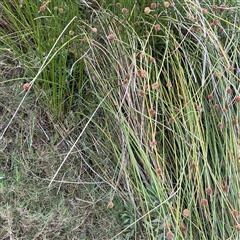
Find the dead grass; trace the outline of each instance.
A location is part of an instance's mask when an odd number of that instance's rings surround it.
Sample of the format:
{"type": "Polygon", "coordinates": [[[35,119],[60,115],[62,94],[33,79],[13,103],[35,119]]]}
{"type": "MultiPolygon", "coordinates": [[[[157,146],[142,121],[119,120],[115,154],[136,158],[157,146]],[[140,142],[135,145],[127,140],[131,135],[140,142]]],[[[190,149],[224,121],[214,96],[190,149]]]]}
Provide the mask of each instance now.
{"type": "MultiPolygon", "coordinates": [[[[0,193],[1,210],[0,223],[1,227],[0,234],[0,239],[108,239],[121,230],[118,214],[124,209],[123,201],[115,201],[114,209],[107,209],[111,187],[94,173],[99,168],[91,159],[96,159],[101,156],[101,159],[108,158],[102,151],[96,151],[91,135],[85,134],[83,142],[78,144],[68,160],[68,164],[62,168],[52,186],[48,188],[49,182],[72,144],[74,139],[81,129],[85,122],[84,118],[76,123],[74,119],[65,119],[65,126],[52,122],[41,99],[41,94],[34,87],[8,129],[0,144],[0,193]]],[[[0,93],[0,126],[2,132],[18,105],[24,93],[23,88],[24,79],[19,79],[22,69],[16,67],[17,62],[8,63],[8,57],[1,60],[7,65],[1,65],[2,69],[0,93]],[[17,77],[17,81],[3,82],[17,77]]]]}

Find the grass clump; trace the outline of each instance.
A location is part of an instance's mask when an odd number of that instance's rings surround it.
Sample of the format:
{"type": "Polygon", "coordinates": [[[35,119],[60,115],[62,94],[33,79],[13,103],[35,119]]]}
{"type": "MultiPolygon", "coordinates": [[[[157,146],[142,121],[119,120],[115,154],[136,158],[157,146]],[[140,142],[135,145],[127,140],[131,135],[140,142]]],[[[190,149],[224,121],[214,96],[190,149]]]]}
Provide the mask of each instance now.
{"type": "MultiPolygon", "coordinates": [[[[2,86],[8,86],[18,92],[24,79],[29,78],[30,87],[14,106],[7,112],[6,103],[2,107],[5,130],[2,135],[3,147],[3,158],[11,159],[2,173],[4,181],[3,191],[7,192],[6,183],[17,188],[17,196],[24,188],[32,201],[45,192],[47,196],[39,204],[39,208],[24,199],[23,205],[38,216],[39,227],[24,232],[26,237],[36,236],[40,229],[51,229],[52,218],[59,222],[56,235],[63,237],[122,239],[217,239],[237,238],[239,233],[239,181],[238,177],[239,165],[239,51],[238,2],[230,1],[227,6],[217,4],[213,1],[193,3],[184,0],[175,2],[123,1],[101,1],[89,3],[74,1],[52,2],[37,5],[30,1],[29,6],[1,2],[6,24],[1,30],[4,34],[1,39],[4,49],[12,53],[25,73],[19,77],[8,77],[2,81],[2,86]],[[101,232],[86,229],[95,221],[106,224],[101,232]],[[13,148],[8,144],[16,132],[18,141],[14,151],[9,155],[13,148]],[[28,122],[28,132],[25,127],[12,127],[15,122],[19,126],[24,116],[28,122]],[[85,214],[79,226],[76,213],[78,209],[85,214]],[[35,111],[23,113],[27,102],[35,111]],[[59,206],[58,215],[51,215],[58,210],[52,201],[57,201],[59,206]],[[11,172],[12,179],[5,178],[7,170],[11,172]],[[46,226],[39,228],[44,218],[46,226]],[[22,174],[27,170],[29,180],[22,174]],[[31,37],[27,38],[30,29],[31,37]],[[31,105],[31,98],[35,104],[31,105]],[[71,223],[65,219],[72,219],[71,223]]],[[[3,225],[8,226],[7,216],[14,216],[5,203],[3,225]]],[[[10,226],[18,234],[20,230],[15,223],[10,226]]],[[[19,200],[9,202],[17,208],[19,200]]],[[[10,232],[6,226],[3,235],[10,232]]],[[[12,193],[8,190],[9,200],[12,193]]]]}

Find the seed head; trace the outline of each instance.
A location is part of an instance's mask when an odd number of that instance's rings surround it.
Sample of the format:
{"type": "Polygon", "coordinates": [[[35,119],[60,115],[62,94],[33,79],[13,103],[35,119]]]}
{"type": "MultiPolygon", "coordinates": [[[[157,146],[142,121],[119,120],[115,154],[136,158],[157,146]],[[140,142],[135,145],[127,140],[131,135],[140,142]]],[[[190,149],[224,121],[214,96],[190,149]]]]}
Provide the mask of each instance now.
{"type": "Polygon", "coordinates": [[[195,163],[191,163],[193,164],[190,164],[190,169],[195,169],[196,168],[196,164],[195,163]]]}
{"type": "Polygon", "coordinates": [[[231,212],[233,216],[236,216],[234,217],[238,216],[238,211],[236,210],[232,210],[231,212]]]}
{"type": "Polygon", "coordinates": [[[116,3],[116,7],[120,7],[121,4],[118,2],[116,3]]]}
{"type": "Polygon", "coordinates": [[[162,175],[162,170],[159,168],[157,168],[156,171],[157,175],[160,176],[162,175]]]}
{"type": "Polygon", "coordinates": [[[227,108],[223,108],[222,111],[223,113],[227,113],[227,108]]]}
{"type": "Polygon", "coordinates": [[[170,6],[170,3],[167,1],[164,2],[164,7],[167,8],[170,6]]]}
{"type": "Polygon", "coordinates": [[[237,125],[237,119],[235,118],[236,119],[232,119],[232,123],[233,125],[237,125]]]}
{"type": "Polygon", "coordinates": [[[149,89],[149,85],[145,85],[144,87],[145,91],[148,91],[149,89]]]}
{"type": "Polygon", "coordinates": [[[26,91],[30,88],[30,84],[29,83],[25,83],[23,86],[23,89],[26,91]]]}
{"type": "Polygon", "coordinates": [[[158,31],[162,30],[161,29],[161,28],[160,24],[156,24],[155,26],[155,30],[158,31]]]}
{"type": "Polygon", "coordinates": [[[151,9],[148,7],[145,7],[144,11],[147,15],[148,14],[151,12],[151,9]]]}
{"type": "Polygon", "coordinates": [[[115,39],[115,35],[113,34],[109,34],[107,37],[108,40],[110,41],[114,41],[115,39]]]}
{"type": "Polygon", "coordinates": [[[69,32],[69,36],[70,34],[71,36],[74,35],[74,31],[72,30],[70,30],[69,32]]]}
{"type": "Polygon", "coordinates": [[[150,60],[151,63],[154,63],[155,62],[155,58],[151,57],[150,60]]]}
{"type": "Polygon", "coordinates": [[[203,8],[202,7],[201,11],[204,15],[205,14],[208,12],[207,9],[203,8]]]}
{"type": "Polygon", "coordinates": [[[207,199],[202,199],[200,203],[200,205],[204,207],[208,206],[208,202],[207,199]]]}
{"type": "Polygon", "coordinates": [[[45,10],[46,8],[43,4],[41,7],[40,5],[39,11],[43,13],[45,10]]]}
{"type": "Polygon", "coordinates": [[[211,93],[209,96],[208,94],[208,99],[209,101],[213,100],[213,95],[211,93]]]}
{"type": "Polygon", "coordinates": [[[226,5],[225,4],[221,4],[219,8],[220,12],[224,12],[226,9],[226,5]]]}
{"type": "Polygon", "coordinates": [[[141,57],[139,58],[144,58],[145,54],[144,52],[141,52],[139,56],[141,57]]]}
{"type": "Polygon", "coordinates": [[[114,206],[113,202],[109,202],[107,206],[107,208],[112,209],[114,206]]]}
{"type": "Polygon", "coordinates": [[[217,72],[216,75],[217,79],[218,78],[222,77],[222,73],[221,72],[217,72]]]}
{"type": "Polygon", "coordinates": [[[146,78],[147,77],[147,73],[146,70],[141,70],[141,74],[140,72],[141,77],[146,78]]]}
{"type": "Polygon", "coordinates": [[[235,97],[235,102],[238,103],[240,102],[240,95],[235,97]]]}
{"type": "Polygon", "coordinates": [[[223,127],[223,125],[220,121],[220,123],[217,124],[219,125],[217,125],[220,131],[222,131],[223,127]]]}
{"type": "Polygon", "coordinates": [[[95,33],[97,32],[97,28],[92,28],[92,32],[95,33]]]}
{"type": "Polygon", "coordinates": [[[198,112],[201,112],[202,110],[202,108],[199,104],[196,108],[198,112]]]}
{"type": "Polygon", "coordinates": [[[180,226],[180,230],[182,233],[186,233],[187,229],[188,228],[183,225],[180,226]]]}
{"type": "Polygon", "coordinates": [[[154,139],[154,141],[150,142],[150,147],[153,148],[157,145],[157,143],[154,139]]]}
{"type": "Polygon", "coordinates": [[[232,90],[229,86],[227,89],[227,93],[230,94],[232,93],[232,90]]]}
{"type": "Polygon", "coordinates": [[[213,5],[212,8],[214,11],[217,10],[218,7],[215,5],[213,5]]]}
{"type": "Polygon", "coordinates": [[[186,16],[186,18],[191,19],[193,18],[192,14],[188,13],[186,16]]]}
{"type": "Polygon", "coordinates": [[[169,123],[172,123],[176,120],[172,117],[170,118],[169,119],[169,123]]]}
{"type": "Polygon", "coordinates": [[[172,86],[172,83],[171,82],[167,82],[166,86],[169,88],[173,87],[172,86]]]}
{"type": "Polygon", "coordinates": [[[152,9],[156,9],[157,8],[157,4],[154,2],[155,3],[151,3],[151,7],[152,9]]]}
{"type": "Polygon", "coordinates": [[[183,215],[184,217],[188,217],[189,215],[189,210],[188,209],[184,209],[183,211],[183,215]]]}
{"type": "Polygon", "coordinates": [[[229,186],[224,184],[223,183],[222,188],[224,192],[228,192],[229,188],[229,186]]]}
{"type": "Polygon", "coordinates": [[[63,11],[63,8],[60,8],[58,9],[59,13],[63,13],[64,9],[63,11]]]}
{"type": "Polygon", "coordinates": [[[206,193],[206,194],[210,196],[211,194],[212,196],[212,189],[208,187],[208,189],[207,187],[205,191],[206,193]]]}
{"type": "Polygon", "coordinates": [[[173,239],[174,237],[174,233],[173,235],[172,231],[168,231],[166,235],[168,239],[173,239]]]}
{"type": "Polygon", "coordinates": [[[240,231],[240,225],[239,223],[236,227],[236,229],[239,233],[240,231]]]}
{"type": "Polygon", "coordinates": [[[150,115],[155,115],[156,111],[154,109],[150,109],[149,112],[150,115]]]}
{"type": "Polygon", "coordinates": [[[152,83],[152,89],[158,89],[159,86],[158,83],[154,83],[153,85],[152,83]]]}
{"type": "Polygon", "coordinates": [[[144,96],[144,90],[139,90],[139,94],[140,96],[144,96]]]}
{"type": "Polygon", "coordinates": [[[130,11],[126,8],[122,8],[122,13],[124,14],[128,14],[129,12],[130,11]]]}

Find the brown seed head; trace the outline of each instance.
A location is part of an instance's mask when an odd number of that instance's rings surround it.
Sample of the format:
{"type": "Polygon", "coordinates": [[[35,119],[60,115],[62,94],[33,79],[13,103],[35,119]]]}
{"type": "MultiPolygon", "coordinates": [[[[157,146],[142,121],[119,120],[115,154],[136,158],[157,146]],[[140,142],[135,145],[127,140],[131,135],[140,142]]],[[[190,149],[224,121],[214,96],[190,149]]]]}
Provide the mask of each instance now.
{"type": "Polygon", "coordinates": [[[115,207],[114,206],[113,202],[109,202],[107,206],[107,208],[111,209],[111,208],[115,207]]]}
{"type": "Polygon", "coordinates": [[[190,169],[195,169],[196,168],[196,164],[195,163],[191,163],[193,164],[190,164],[190,169]]]}
{"type": "Polygon", "coordinates": [[[155,58],[151,57],[150,60],[151,63],[154,63],[156,61],[155,58]]]}
{"type": "Polygon", "coordinates": [[[188,217],[189,215],[189,210],[188,209],[184,209],[182,214],[183,214],[184,217],[188,217]]]}
{"type": "Polygon", "coordinates": [[[152,9],[156,9],[157,8],[157,4],[154,2],[155,3],[151,3],[151,7],[152,9]]]}
{"type": "Polygon", "coordinates": [[[232,92],[232,90],[229,86],[226,91],[227,91],[228,94],[231,94],[232,92]]]}
{"type": "Polygon", "coordinates": [[[145,54],[144,52],[141,52],[139,56],[141,57],[139,58],[144,58],[145,54]]]}
{"type": "Polygon", "coordinates": [[[122,8],[122,13],[124,14],[128,14],[129,12],[130,11],[126,8],[122,8]]]}
{"type": "Polygon", "coordinates": [[[233,125],[237,125],[238,122],[236,118],[234,119],[232,119],[232,123],[233,125]]]}
{"type": "Polygon", "coordinates": [[[164,7],[167,8],[170,6],[170,3],[167,1],[164,2],[164,7]]]}
{"type": "Polygon", "coordinates": [[[161,28],[160,24],[156,24],[155,26],[155,30],[158,31],[162,30],[161,29],[161,28]]]}
{"type": "Polygon", "coordinates": [[[238,103],[240,102],[240,95],[235,97],[235,102],[238,103]]]}
{"type": "Polygon", "coordinates": [[[213,95],[211,93],[209,96],[208,94],[208,99],[209,101],[213,100],[213,95]]]}
{"type": "Polygon", "coordinates": [[[227,108],[223,108],[222,111],[223,113],[227,113],[227,108]]]}
{"type": "Polygon", "coordinates": [[[238,215],[238,211],[236,210],[232,210],[231,212],[233,216],[237,217],[238,215]]]}
{"type": "Polygon", "coordinates": [[[228,192],[229,188],[229,186],[224,184],[223,183],[222,188],[224,192],[228,192]]]}
{"type": "Polygon", "coordinates": [[[144,11],[147,15],[148,14],[151,12],[151,9],[148,7],[145,7],[144,11]]]}
{"type": "Polygon", "coordinates": [[[150,142],[150,147],[153,148],[157,145],[157,143],[154,139],[154,141],[150,142]]]}
{"type": "Polygon", "coordinates": [[[173,87],[172,86],[172,83],[171,82],[167,82],[166,86],[169,88],[173,87]]]}
{"type": "Polygon", "coordinates": [[[217,10],[218,7],[215,5],[213,5],[212,8],[214,11],[217,10]]]}
{"type": "Polygon", "coordinates": [[[236,231],[240,232],[240,225],[239,223],[236,227],[236,231]]]}
{"type": "Polygon", "coordinates": [[[23,86],[23,89],[26,91],[30,88],[30,84],[29,83],[25,83],[23,86]]]}
{"type": "Polygon", "coordinates": [[[217,124],[219,125],[217,125],[220,131],[222,131],[223,127],[223,125],[220,121],[220,123],[217,124]]]}
{"type": "Polygon", "coordinates": [[[205,191],[206,193],[206,194],[210,196],[211,194],[212,196],[212,189],[208,187],[208,189],[207,187],[205,191]]]}
{"type": "Polygon", "coordinates": [[[115,35],[113,34],[109,34],[107,37],[108,40],[110,41],[114,41],[115,39],[115,35]]]}
{"type": "Polygon", "coordinates": [[[202,107],[198,105],[196,108],[198,112],[201,112],[202,111],[202,107]]]}
{"type": "Polygon", "coordinates": [[[207,199],[202,199],[200,203],[200,205],[204,207],[208,206],[208,202],[207,199]]]}
{"type": "Polygon", "coordinates": [[[172,231],[168,231],[166,235],[168,239],[173,239],[174,237],[174,233],[173,235],[172,231]]]}
{"type": "Polygon", "coordinates": [[[182,233],[186,233],[187,229],[188,228],[183,225],[180,226],[180,230],[182,233]]]}
{"type": "Polygon", "coordinates": [[[162,170],[159,168],[157,168],[156,171],[157,175],[160,176],[162,175],[162,170]]]}
{"type": "Polygon", "coordinates": [[[130,74],[126,73],[125,76],[126,79],[129,79],[130,78],[130,74]]]}
{"type": "Polygon", "coordinates": [[[141,77],[146,78],[147,77],[147,73],[146,70],[141,70],[140,75],[141,77]]]}
{"type": "Polygon", "coordinates": [[[158,83],[154,83],[153,85],[152,83],[152,89],[155,89],[153,90],[158,89],[159,86],[158,83]]]}
{"type": "Polygon", "coordinates": [[[224,12],[226,9],[226,5],[225,4],[221,4],[219,8],[220,12],[224,12]]]}
{"type": "Polygon", "coordinates": [[[216,75],[217,79],[218,78],[222,77],[222,73],[221,72],[217,72],[216,75]]]}
{"type": "Polygon", "coordinates": [[[145,91],[148,91],[149,89],[149,85],[145,85],[144,87],[145,91]]]}
{"type": "Polygon", "coordinates": [[[72,30],[70,30],[69,33],[69,35],[73,36],[74,35],[74,31],[72,30]]]}
{"type": "Polygon", "coordinates": [[[150,115],[155,115],[156,111],[154,109],[150,109],[149,112],[150,115]]]}
{"type": "Polygon", "coordinates": [[[144,90],[139,90],[139,94],[140,96],[144,96],[144,90]]]}
{"type": "Polygon", "coordinates": [[[43,13],[45,10],[46,8],[43,4],[41,7],[40,5],[39,11],[43,13]]]}
{"type": "Polygon", "coordinates": [[[169,119],[169,123],[172,123],[176,120],[172,117],[170,118],[169,119]]]}

